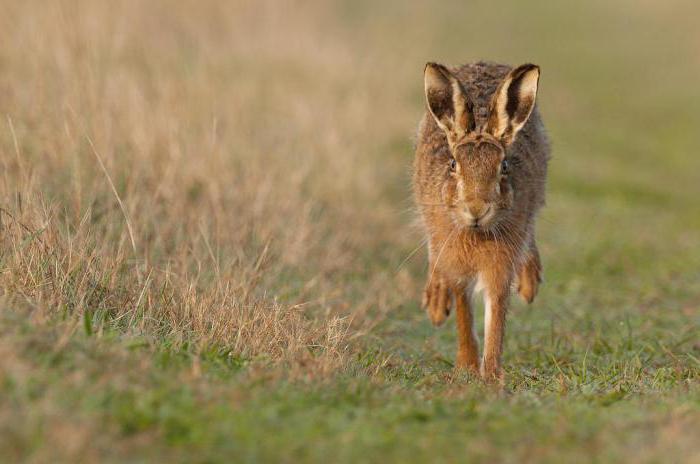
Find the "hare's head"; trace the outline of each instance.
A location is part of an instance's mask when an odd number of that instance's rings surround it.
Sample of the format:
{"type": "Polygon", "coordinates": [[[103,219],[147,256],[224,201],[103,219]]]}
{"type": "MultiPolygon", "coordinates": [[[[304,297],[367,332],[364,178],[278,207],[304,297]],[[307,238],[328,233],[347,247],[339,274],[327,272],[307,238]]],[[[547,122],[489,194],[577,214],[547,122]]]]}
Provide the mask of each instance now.
{"type": "Polygon", "coordinates": [[[425,70],[425,90],[428,107],[439,128],[445,133],[451,155],[432,164],[437,171],[431,174],[442,179],[441,200],[450,210],[454,221],[458,224],[476,229],[487,229],[501,220],[512,205],[514,196],[509,163],[508,150],[518,132],[526,123],[535,105],[540,68],[531,64],[522,65],[512,70],[499,85],[490,103],[489,114],[485,127],[477,128],[471,100],[465,89],[451,71],[439,64],[427,63],[425,70]]]}

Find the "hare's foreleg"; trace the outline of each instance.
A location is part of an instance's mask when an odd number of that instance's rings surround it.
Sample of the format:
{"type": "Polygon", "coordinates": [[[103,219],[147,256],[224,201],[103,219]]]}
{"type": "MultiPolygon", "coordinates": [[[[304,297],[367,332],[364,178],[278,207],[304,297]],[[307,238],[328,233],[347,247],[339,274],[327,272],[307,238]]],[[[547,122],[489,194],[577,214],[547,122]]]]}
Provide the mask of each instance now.
{"type": "Polygon", "coordinates": [[[444,322],[449,314],[452,301],[451,290],[446,280],[441,277],[438,272],[429,272],[428,280],[423,295],[422,305],[426,310],[433,325],[438,326],[444,322]]]}
{"type": "Polygon", "coordinates": [[[510,283],[511,279],[509,275],[491,275],[486,279],[484,293],[485,311],[484,349],[481,370],[482,377],[489,382],[502,382],[501,363],[507,311],[509,298],[510,283]]]}
{"type": "Polygon", "coordinates": [[[542,281],[542,267],[538,250],[533,237],[530,243],[525,260],[518,274],[518,293],[528,304],[532,302],[537,294],[539,285],[542,281]]]}
{"type": "Polygon", "coordinates": [[[457,368],[465,368],[478,373],[479,369],[478,346],[478,342],[474,327],[473,313],[471,302],[471,288],[466,290],[462,287],[453,289],[455,295],[458,338],[458,348],[456,362],[457,368]]]}

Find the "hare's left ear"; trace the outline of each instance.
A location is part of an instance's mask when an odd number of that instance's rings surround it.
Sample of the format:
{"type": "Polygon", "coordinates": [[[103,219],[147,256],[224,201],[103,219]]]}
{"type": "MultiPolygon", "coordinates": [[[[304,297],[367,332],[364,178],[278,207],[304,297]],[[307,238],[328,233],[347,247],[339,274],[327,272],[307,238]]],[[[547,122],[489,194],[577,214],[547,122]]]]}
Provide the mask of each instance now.
{"type": "Polygon", "coordinates": [[[489,117],[486,128],[487,132],[499,139],[506,145],[511,144],[519,130],[525,125],[535,105],[540,71],[538,66],[531,64],[524,64],[512,70],[503,80],[492,98],[489,117]]]}

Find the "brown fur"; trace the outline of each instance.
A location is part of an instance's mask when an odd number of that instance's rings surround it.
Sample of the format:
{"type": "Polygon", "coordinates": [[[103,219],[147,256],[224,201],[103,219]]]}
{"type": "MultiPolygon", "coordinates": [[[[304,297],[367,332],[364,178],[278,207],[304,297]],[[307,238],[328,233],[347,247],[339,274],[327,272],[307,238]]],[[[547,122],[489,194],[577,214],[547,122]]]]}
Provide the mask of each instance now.
{"type": "Polygon", "coordinates": [[[533,65],[524,65],[514,69],[504,65],[480,62],[453,69],[430,63],[426,67],[426,94],[428,109],[419,126],[414,167],[414,195],[428,236],[429,268],[423,302],[433,323],[439,326],[448,315],[454,296],[457,312],[458,343],[457,366],[479,370],[478,344],[474,334],[471,296],[477,285],[483,286],[485,300],[489,302],[481,374],[487,380],[501,380],[501,357],[506,313],[511,286],[517,280],[519,294],[529,303],[534,299],[541,277],[541,265],[534,234],[536,213],[544,204],[545,184],[549,145],[535,102],[539,68],[533,65]],[[501,172],[504,157],[508,164],[506,173],[501,172]]]}

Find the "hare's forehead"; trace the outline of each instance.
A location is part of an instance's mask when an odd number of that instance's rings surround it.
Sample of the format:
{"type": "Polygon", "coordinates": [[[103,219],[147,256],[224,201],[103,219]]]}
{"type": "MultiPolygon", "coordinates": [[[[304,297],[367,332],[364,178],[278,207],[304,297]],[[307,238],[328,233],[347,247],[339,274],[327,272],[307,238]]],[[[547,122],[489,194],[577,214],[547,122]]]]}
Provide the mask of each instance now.
{"type": "Polygon", "coordinates": [[[490,143],[469,143],[457,148],[456,156],[463,165],[475,168],[481,167],[486,168],[496,166],[499,164],[504,156],[504,151],[499,147],[490,143]]]}

